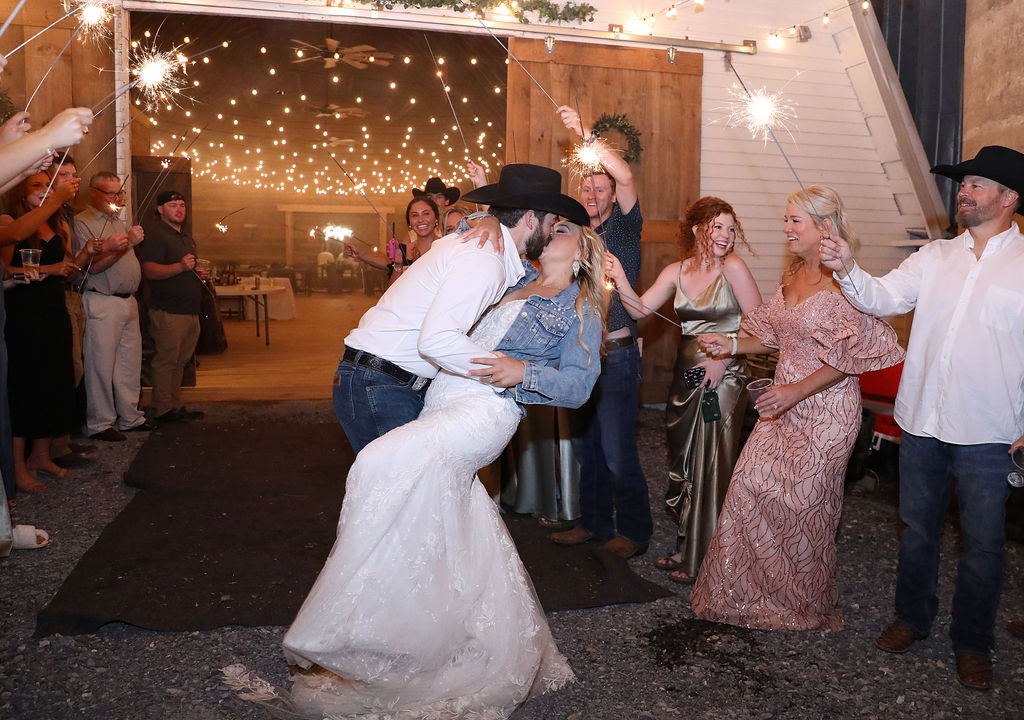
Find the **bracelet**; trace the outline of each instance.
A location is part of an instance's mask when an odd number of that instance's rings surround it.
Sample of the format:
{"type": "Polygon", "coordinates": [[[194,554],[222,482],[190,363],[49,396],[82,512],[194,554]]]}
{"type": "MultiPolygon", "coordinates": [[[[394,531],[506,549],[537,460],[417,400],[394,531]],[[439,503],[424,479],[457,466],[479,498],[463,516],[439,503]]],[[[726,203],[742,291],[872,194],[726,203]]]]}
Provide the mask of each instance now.
{"type": "Polygon", "coordinates": [[[736,336],[733,336],[732,339],[731,355],[735,356],[737,354],[738,346],[738,340],[736,336]]]}

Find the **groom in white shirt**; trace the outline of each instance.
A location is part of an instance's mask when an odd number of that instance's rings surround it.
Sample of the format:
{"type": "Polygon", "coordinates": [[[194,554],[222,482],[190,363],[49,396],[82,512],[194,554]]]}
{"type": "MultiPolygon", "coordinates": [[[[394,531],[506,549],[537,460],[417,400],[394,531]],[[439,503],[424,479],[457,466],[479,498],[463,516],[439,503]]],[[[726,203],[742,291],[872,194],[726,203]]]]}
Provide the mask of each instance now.
{"type": "Polygon", "coordinates": [[[1012,217],[1024,204],[1024,154],[1003,146],[987,146],[972,159],[953,166],[937,166],[931,171],[959,182],[957,223],[967,230],[957,237],[929,242],[883,278],[873,278],[854,263],[848,246],[840,237],[822,238],[822,262],[834,272],[844,294],[857,309],[879,316],[890,316],[916,309],[895,408],[895,418],[903,430],[900,452],[900,517],[906,526],[901,536],[895,602],[895,619],[875,641],[878,649],[900,654],[928,635],[939,606],[937,587],[940,541],[946,510],[955,484],[964,551],[959,561],[950,631],[960,683],[975,690],[991,688],[995,619],[1005,571],[1005,504],[1009,494],[1007,476],[1012,468],[1009,452],[1024,445],[1024,239],[1012,217]]]}
{"type": "Polygon", "coordinates": [[[489,213],[498,220],[504,244],[500,254],[451,234],[439,240],[399,277],[345,340],[345,348],[334,379],[333,398],[335,412],[355,452],[387,432],[415,419],[422,409],[426,386],[441,368],[464,376],[477,367],[469,360],[487,355],[491,350],[477,346],[467,335],[485,310],[497,300],[525,274],[519,254],[536,259],[547,243],[559,215],[581,225],[589,225],[589,216],[579,201],[561,193],[561,176],[557,171],[527,163],[503,166],[498,182],[475,189],[465,199],[490,205],[489,213]]]}

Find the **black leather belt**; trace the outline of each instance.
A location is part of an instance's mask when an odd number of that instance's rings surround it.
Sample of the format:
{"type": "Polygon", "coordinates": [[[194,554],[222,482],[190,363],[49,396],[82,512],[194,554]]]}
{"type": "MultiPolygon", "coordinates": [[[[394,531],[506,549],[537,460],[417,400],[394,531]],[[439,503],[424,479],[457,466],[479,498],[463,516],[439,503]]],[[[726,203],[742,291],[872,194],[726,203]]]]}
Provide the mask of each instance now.
{"type": "Polygon", "coordinates": [[[385,359],[368,352],[351,348],[346,345],[343,357],[344,361],[349,361],[360,367],[364,367],[382,372],[401,382],[405,383],[421,379],[420,377],[385,359]]]}
{"type": "Polygon", "coordinates": [[[125,299],[132,297],[132,293],[105,293],[91,288],[87,288],[85,292],[89,292],[102,295],[116,297],[120,298],[125,299]]]}
{"type": "Polygon", "coordinates": [[[635,344],[635,339],[630,334],[630,336],[605,340],[605,348],[606,352],[630,346],[635,344]]]}

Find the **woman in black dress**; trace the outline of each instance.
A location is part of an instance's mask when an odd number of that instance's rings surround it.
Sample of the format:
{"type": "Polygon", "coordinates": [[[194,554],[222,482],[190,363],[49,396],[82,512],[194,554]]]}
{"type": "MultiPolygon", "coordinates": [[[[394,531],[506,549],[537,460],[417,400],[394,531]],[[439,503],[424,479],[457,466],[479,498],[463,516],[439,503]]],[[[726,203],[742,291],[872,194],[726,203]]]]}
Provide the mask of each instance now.
{"type": "Polygon", "coordinates": [[[24,180],[11,191],[8,204],[12,215],[0,215],[0,224],[21,240],[0,248],[6,278],[23,271],[20,249],[33,248],[41,250],[39,279],[5,290],[6,319],[5,336],[9,358],[7,382],[12,423],[15,479],[18,488],[30,492],[41,492],[46,488],[36,477],[37,470],[56,477],[70,477],[73,473],[54,464],[50,457],[51,439],[71,432],[76,422],[71,327],[64,297],[64,279],[80,271],[71,259],[69,228],[57,212],[63,203],[74,198],[78,182],[60,184],[47,196],[49,177],[43,172],[24,180]]]}

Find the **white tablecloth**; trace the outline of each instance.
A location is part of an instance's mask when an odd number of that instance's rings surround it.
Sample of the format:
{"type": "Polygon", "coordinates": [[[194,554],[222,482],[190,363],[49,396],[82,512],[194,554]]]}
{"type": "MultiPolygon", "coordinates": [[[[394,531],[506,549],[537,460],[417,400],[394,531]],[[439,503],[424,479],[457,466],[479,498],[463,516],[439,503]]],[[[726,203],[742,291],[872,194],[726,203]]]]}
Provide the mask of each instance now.
{"type": "MultiPolygon", "coordinates": [[[[272,279],[274,288],[285,287],[284,292],[276,292],[268,296],[269,304],[269,317],[274,320],[289,320],[297,317],[297,312],[295,298],[290,279],[286,277],[279,277],[275,278],[260,278],[261,288],[265,282],[268,288],[272,279]]],[[[254,303],[246,301],[244,305],[245,319],[251,320],[256,309],[254,303]]],[[[262,320],[262,310],[260,319],[262,320]]]]}

